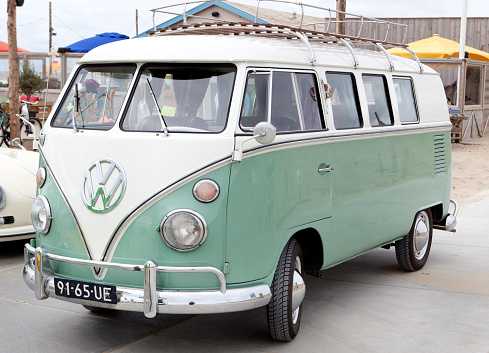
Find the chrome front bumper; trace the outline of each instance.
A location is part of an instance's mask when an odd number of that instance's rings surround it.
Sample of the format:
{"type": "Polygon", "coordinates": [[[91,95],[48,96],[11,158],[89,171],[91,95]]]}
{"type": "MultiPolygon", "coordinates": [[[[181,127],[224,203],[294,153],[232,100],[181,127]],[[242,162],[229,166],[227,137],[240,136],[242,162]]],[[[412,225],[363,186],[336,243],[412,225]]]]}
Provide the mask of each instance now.
{"type": "Polygon", "coordinates": [[[120,310],[144,312],[145,317],[152,318],[158,313],[173,314],[195,314],[232,312],[252,309],[267,305],[271,297],[271,291],[268,285],[264,284],[241,288],[227,289],[225,277],[221,271],[213,267],[179,267],[157,266],[151,261],[147,261],[144,265],[124,264],[71,258],[47,253],[40,247],[35,248],[26,243],[24,248],[25,264],[23,273],[24,281],[35,293],[37,299],[45,299],[50,297],[80,304],[120,310]],[[53,260],[86,266],[142,272],[143,278],[143,289],[116,286],[117,304],[107,304],[79,299],[63,297],[55,295],[54,278],[59,277],[45,271],[45,260],[53,260]],[[218,277],[220,284],[220,291],[158,291],[156,285],[156,272],[177,273],[213,273],[218,277]]]}

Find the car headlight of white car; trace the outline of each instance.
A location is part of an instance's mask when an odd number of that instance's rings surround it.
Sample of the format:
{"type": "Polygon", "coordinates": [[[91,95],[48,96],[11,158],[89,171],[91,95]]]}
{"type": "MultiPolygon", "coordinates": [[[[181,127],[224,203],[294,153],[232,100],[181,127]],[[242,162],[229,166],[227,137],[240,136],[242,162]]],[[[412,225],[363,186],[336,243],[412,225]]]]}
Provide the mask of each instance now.
{"type": "Polygon", "coordinates": [[[6,205],[6,193],[4,189],[0,186],[0,210],[2,210],[6,205]]]}
{"type": "Polygon", "coordinates": [[[160,232],[163,239],[170,248],[180,251],[190,251],[200,246],[205,241],[207,234],[207,225],[203,217],[195,211],[187,209],[177,209],[167,214],[163,219],[160,226],[160,232]]]}
{"type": "Polygon", "coordinates": [[[31,217],[33,226],[36,231],[42,234],[47,234],[49,231],[52,217],[49,203],[46,197],[41,195],[34,200],[32,205],[31,212],[31,217]]]}

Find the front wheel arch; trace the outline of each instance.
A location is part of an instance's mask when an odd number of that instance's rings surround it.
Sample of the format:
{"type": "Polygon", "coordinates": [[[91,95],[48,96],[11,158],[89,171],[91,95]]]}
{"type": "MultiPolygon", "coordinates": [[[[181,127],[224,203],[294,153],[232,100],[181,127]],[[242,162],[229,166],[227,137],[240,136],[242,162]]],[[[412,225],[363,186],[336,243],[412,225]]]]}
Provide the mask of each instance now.
{"type": "Polygon", "coordinates": [[[321,237],[316,229],[312,228],[308,228],[297,232],[290,238],[295,239],[299,241],[302,248],[304,260],[304,272],[309,275],[319,277],[324,260],[324,254],[323,243],[321,237]]]}

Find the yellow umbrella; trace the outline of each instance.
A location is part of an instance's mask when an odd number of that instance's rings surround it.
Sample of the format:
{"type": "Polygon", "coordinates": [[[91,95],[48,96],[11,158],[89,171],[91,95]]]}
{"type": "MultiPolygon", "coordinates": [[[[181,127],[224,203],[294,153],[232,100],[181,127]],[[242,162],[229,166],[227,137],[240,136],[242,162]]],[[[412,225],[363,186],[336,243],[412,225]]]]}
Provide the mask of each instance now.
{"type": "MultiPolygon", "coordinates": [[[[458,58],[460,45],[458,42],[441,37],[435,34],[434,36],[413,42],[408,44],[409,49],[416,53],[417,56],[421,58],[444,58],[453,57],[458,58]]],[[[489,61],[489,53],[467,46],[465,46],[465,50],[468,54],[470,59],[482,61],[489,61]]],[[[412,58],[411,54],[407,51],[400,48],[392,48],[388,50],[388,52],[395,55],[412,58]]]]}
{"type": "MultiPolygon", "coordinates": [[[[51,72],[61,71],[61,65],[58,61],[54,60],[53,59],[51,72]]],[[[47,73],[51,70],[49,70],[49,65],[47,65],[46,68],[45,72],[47,73]]]]}

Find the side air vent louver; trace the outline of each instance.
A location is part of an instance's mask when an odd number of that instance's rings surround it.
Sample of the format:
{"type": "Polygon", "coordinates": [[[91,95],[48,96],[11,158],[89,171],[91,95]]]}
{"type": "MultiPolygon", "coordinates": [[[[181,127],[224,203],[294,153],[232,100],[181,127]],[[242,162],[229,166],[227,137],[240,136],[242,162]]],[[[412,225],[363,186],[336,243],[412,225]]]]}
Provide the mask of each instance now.
{"type": "Polygon", "coordinates": [[[434,166],[435,174],[444,173],[446,170],[446,140],[445,135],[441,134],[434,134],[434,166]]]}

